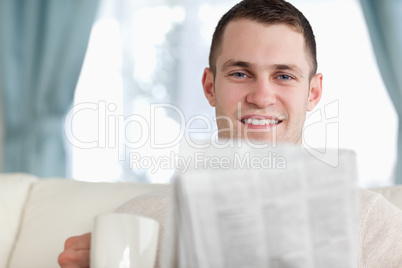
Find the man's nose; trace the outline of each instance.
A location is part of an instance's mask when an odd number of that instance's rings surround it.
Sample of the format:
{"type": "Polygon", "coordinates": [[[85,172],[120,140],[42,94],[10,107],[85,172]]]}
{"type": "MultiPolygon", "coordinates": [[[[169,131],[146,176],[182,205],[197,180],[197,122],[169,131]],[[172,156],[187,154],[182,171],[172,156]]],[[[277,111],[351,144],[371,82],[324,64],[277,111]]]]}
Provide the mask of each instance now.
{"type": "Polygon", "coordinates": [[[275,103],[276,101],[276,93],[274,87],[270,81],[269,82],[269,78],[258,78],[249,89],[249,93],[247,95],[246,99],[247,103],[256,105],[259,108],[265,108],[275,103]]]}

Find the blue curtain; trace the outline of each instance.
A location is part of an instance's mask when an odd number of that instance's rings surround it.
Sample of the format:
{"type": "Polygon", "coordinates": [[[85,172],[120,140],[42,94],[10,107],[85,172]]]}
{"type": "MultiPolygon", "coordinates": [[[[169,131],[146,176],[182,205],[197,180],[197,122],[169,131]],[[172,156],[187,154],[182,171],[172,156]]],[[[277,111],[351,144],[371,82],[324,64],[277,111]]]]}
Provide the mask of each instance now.
{"type": "Polygon", "coordinates": [[[3,166],[4,172],[27,172],[40,176],[65,176],[66,170],[66,156],[64,140],[64,115],[71,106],[76,85],[82,65],[91,29],[97,9],[98,0],[0,0],[0,75],[1,111],[4,115],[4,161],[3,166]]]}
{"type": "MultiPolygon", "coordinates": [[[[385,85],[392,100],[398,115],[399,121],[398,146],[397,151],[398,156],[397,160],[397,164],[395,172],[395,184],[402,184],[402,1],[398,0],[388,0],[384,1],[378,0],[360,0],[370,35],[379,68],[385,85]]],[[[387,137],[385,132],[383,137],[378,137],[379,141],[372,141],[376,143],[387,137]]],[[[373,109],[380,109],[380,107],[376,107],[373,103],[373,109]]],[[[374,153],[373,151],[373,157],[380,157],[374,153]]],[[[386,117],[383,122],[386,123],[386,117]]]]}

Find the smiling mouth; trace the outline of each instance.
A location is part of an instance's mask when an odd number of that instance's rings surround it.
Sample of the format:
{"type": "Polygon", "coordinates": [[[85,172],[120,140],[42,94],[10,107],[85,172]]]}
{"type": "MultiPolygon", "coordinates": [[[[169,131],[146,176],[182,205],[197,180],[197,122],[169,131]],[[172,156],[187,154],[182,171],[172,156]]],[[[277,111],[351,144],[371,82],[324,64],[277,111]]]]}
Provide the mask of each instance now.
{"type": "Polygon", "coordinates": [[[239,120],[243,123],[243,124],[255,126],[275,126],[283,122],[281,121],[283,120],[275,119],[264,119],[250,118],[247,118],[239,120]]]}

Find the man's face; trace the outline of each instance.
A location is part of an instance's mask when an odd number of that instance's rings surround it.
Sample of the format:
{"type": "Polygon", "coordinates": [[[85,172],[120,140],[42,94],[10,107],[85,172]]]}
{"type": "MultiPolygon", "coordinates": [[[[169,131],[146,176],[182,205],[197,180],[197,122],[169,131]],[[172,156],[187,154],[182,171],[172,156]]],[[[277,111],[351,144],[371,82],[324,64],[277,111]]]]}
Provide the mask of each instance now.
{"type": "Polygon", "coordinates": [[[286,25],[266,25],[246,19],[232,21],[228,24],[224,33],[220,51],[216,63],[216,73],[215,78],[209,68],[205,69],[202,81],[205,94],[211,106],[216,108],[217,123],[220,138],[245,138],[276,142],[301,143],[302,128],[306,117],[306,111],[311,111],[321,98],[322,74],[317,74],[310,80],[310,60],[306,50],[303,36],[286,25]]]}

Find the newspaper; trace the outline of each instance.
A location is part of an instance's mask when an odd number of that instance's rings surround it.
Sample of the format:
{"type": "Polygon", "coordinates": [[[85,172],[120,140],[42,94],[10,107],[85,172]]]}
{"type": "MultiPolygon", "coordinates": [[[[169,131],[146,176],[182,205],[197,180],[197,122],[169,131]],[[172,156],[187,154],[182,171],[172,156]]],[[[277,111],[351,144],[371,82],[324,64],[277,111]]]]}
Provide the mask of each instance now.
{"type": "Polygon", "coordinates": [[[339,268],[358,267],[358,227],[356,163],[354,152],[344,150],[335,150],[325,152],[339,158],[338,164],[335,168],[314,157],[302,148],[290,145],[256,149],[246,144],[233,148],[217,148],[213,146],[203,149],[196,149],[189,146],[182,147],[182,154],[190,160],[191,164],[186,170],[178,170],[175,176],[161,258],[161,268],[226,267],[230,268],[289,267],[334,267],[339,268]]]}

